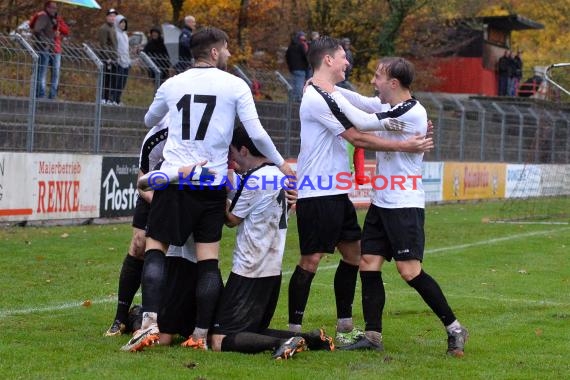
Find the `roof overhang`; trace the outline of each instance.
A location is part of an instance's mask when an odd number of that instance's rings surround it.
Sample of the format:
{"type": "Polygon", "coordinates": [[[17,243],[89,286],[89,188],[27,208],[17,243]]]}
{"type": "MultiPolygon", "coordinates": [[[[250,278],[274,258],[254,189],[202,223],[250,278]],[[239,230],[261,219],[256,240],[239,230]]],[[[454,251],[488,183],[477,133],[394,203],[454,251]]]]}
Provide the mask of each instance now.
{"type": "Polygon", "coordinates": [[[494,16],[480,17],[477,19],[490,27],[503,30],[516,30],[539,29],[544,29],[544,25],[519,15],[515,14],[504,16],[494,16]]]}

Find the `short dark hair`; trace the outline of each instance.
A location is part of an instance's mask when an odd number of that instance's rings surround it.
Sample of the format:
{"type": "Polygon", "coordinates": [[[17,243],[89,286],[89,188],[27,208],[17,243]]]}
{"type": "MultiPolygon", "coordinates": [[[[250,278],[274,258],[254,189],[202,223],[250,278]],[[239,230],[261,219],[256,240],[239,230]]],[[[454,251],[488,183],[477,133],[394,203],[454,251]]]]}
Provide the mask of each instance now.
{"type": "Polygon", "coordinates": [[[321,65],[323,59],[325,55],[333,55],[342,47],[341,40],[327,36],[323,36],[313,41],[310,46],[308,53],[308,57],[309,63],[313,69],[318,69],[321,65]]]}
{"type": "Polygon", "coordinates": [[[253,142],[247,132],[245,128],[242,124],[238,124],[234,129],[231,144],[233,146],[237,149],[240,150],[242,146],[245,146],[253,156],[260,157],[264,157],[255,146],[253,142]]]}
{"type": "Polygon", "coordinates": [[[399,57],[386,57],[379,60],[380,70],[384,73],[390,78],[397,79],[403,87],[409,89],[415,77],[415,68],[413,64],[409,61],[403,58],[399,57]]]}
{"type": "Polygon", "coordinates": [[[199,30],[192,35],[190,46],[193,57],[196,59],[200,58],[207,59],[209,58],[210,51],[215,45],[222,44],[225,42],[229,42],[229,38],[227,34],[220,29],[213,27],[206,27],[199,30]]]}

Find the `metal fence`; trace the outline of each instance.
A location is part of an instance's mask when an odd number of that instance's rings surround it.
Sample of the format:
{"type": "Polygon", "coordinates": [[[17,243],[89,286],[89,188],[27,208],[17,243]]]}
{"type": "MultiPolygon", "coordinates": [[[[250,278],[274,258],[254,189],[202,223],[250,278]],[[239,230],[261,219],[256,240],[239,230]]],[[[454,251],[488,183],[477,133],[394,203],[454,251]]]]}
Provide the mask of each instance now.
{"type": "MultiPolygon", "coordinates": [[[[167,66],[133,50],[132,61],[120,106],[106,104],[102,102],[104,64],[99,47],[87,43],[63,45],[59,92],[57,99],[36,98],[36,78],[38,67],[38,53],[27,39],[19,35],[0,35],[0,150],[8,151],[137,154],[146,129],[143,125],[143,117],[161,80],[161,71],[167,66]]],[[[500,97],[477,97],[432,93],[415,93],[416,97],[424,104],[435,127],[436,149],[426,155],[426,160],[501,162],[522,163],[570,163],[570,106],[537,99],[500,97]]],[[[291,87],[286,75],[279,72],[233,66],[232,72],[241,77],[252,87],[261,121],[285,157],[296,158],[300,147],[299,104],[291,101],[291,87]]],[[[373,153],[368,151],[368,157],[373,159],[373,153]]]]}

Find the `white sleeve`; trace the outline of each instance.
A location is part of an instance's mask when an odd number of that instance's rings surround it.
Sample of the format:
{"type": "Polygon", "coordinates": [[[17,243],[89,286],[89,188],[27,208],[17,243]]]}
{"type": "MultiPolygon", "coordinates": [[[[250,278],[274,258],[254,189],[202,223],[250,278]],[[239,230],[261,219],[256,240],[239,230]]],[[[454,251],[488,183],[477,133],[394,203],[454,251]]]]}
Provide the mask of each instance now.
{"type": "Polygon", "coordinates": [[[350,103],[356,107],[361,110],[369,113],[378,112],[384,111],[388,106],[382,104],[380,99],[376,96],[370,97],[366,97],[361,95],[356,92],[337,86],[335,86],[335,91],[339,91],[350,103]]]}
{"type": "Polygon", "coordinates": [[[242,122],[249,136],[252,140],[254,144],[259,151],[263,155],[277,166],[281,166],[285,161],[281,155],[277,150],[273,142],[270,137],[262,126],[258,118],[254,119],[248,120],[242,122]]]}
{"type": "Polygon", "coordinates": [[[144,118],[145,125],[149,128],[151,128],[159,123],[164,117],[168,112],[168,106],[164,100],[163,92],[161,91],[162,85],[157,91],[155,97],[146,114],[144,118]]]}
{"type": "Polygon", "coordinates": [[[331,95],[338,105],[340,109],[353,124],[361,131],[369,131],[386,130],[386,119],[379,119],[375,113],[369,113],[362,111],[351,104],[339,91],[334,91],[331,95]]]}

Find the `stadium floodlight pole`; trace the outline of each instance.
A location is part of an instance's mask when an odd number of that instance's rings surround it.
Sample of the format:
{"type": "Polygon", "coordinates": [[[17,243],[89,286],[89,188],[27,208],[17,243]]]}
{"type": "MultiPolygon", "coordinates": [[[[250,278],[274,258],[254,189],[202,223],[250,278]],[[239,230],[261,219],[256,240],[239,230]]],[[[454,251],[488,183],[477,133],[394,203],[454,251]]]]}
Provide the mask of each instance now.
{"type": "Polygon", "coordinates": [[[549,71],[554,68],[556,68],[570,66],[570,63],[559,63],[555,64],[552,64],[546,68],[545,73],[545,79],[552,84],[564,92],[568,95],[570,95],[570,91],[565,88],[561,85],[554,81],[549,75],[549,71]]]}

